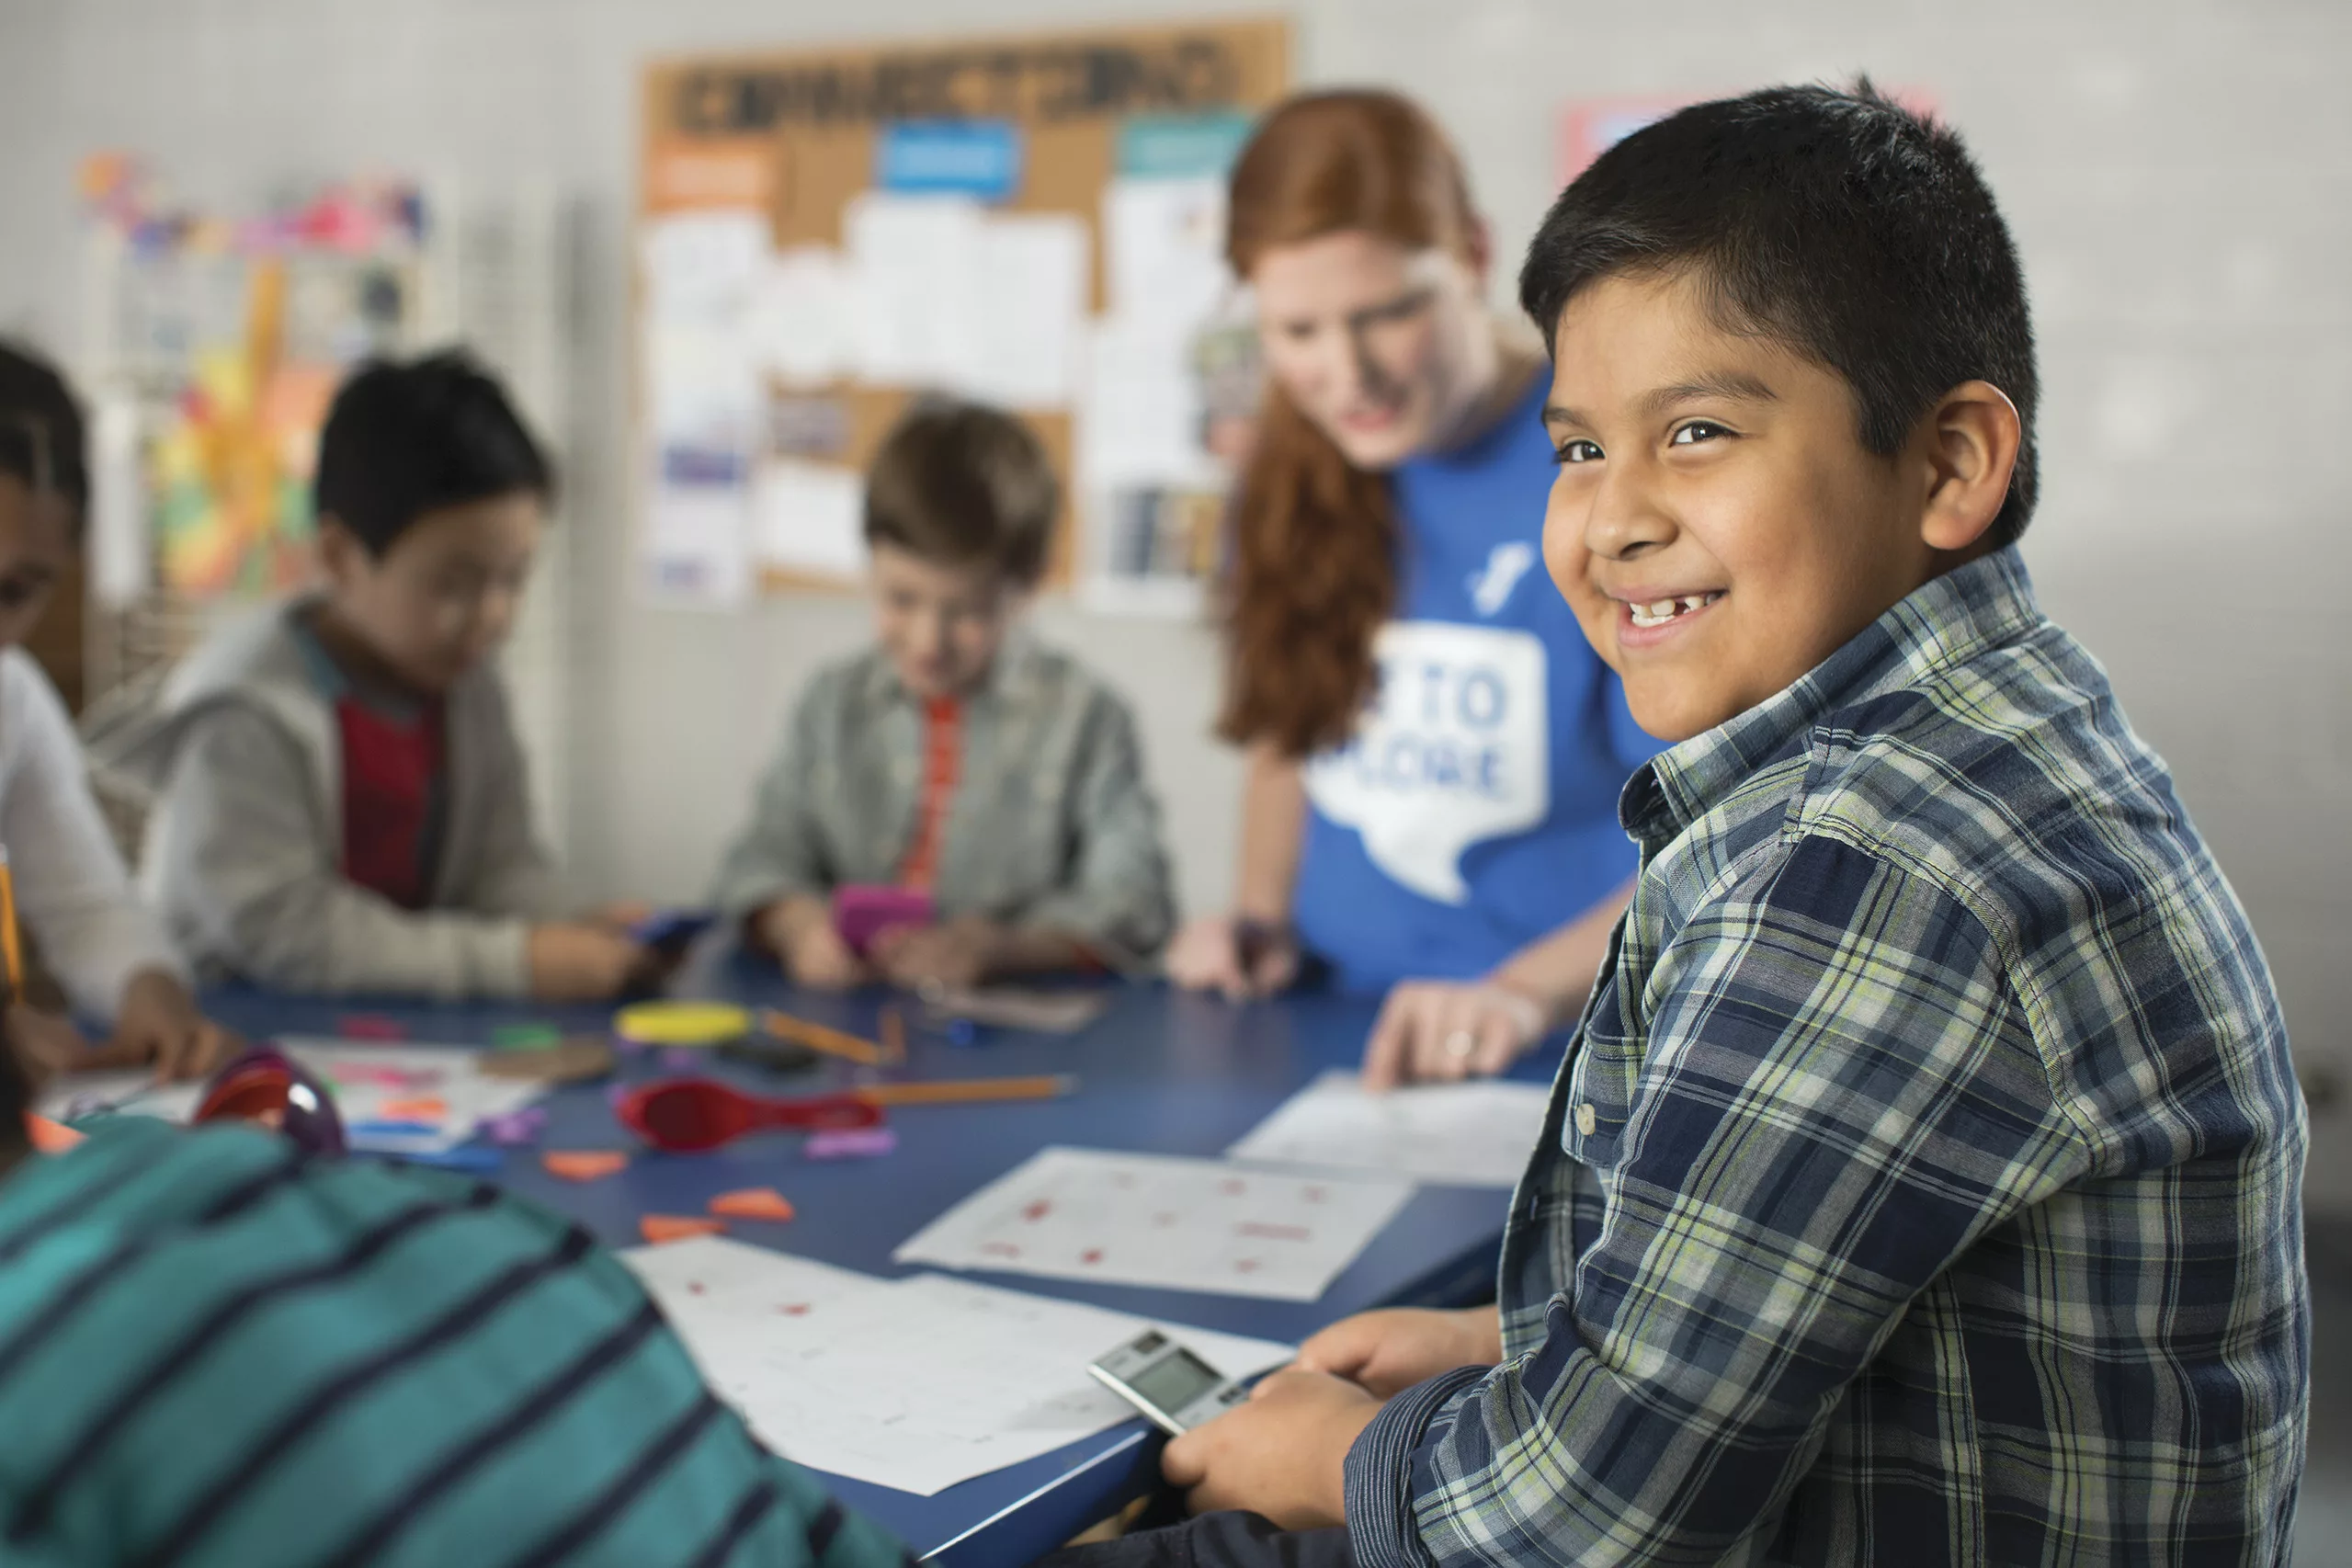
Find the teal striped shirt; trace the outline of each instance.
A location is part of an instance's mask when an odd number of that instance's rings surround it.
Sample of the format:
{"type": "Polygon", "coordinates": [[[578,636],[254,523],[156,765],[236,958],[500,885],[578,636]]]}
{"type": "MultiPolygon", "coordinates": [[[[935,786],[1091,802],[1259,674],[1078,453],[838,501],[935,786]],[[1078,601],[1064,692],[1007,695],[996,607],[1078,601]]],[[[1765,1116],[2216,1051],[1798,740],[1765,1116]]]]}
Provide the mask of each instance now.
{"type": "Polygon", "coordinates": [[[0,1560],[17,1568],[392,1564],[810,1565],[840,1568],[906,1562],[902,1548],[828,1499],[814,1477],[766,1451],[704,1385],[686,1352],[631,1276],[576,1225],[450,1172],[300,1156],[284,1140],[236,1128],[184,1132],[139,1118],[101,1123],[73,1153],[30,1160],[0,1183],[0,1560]]]}

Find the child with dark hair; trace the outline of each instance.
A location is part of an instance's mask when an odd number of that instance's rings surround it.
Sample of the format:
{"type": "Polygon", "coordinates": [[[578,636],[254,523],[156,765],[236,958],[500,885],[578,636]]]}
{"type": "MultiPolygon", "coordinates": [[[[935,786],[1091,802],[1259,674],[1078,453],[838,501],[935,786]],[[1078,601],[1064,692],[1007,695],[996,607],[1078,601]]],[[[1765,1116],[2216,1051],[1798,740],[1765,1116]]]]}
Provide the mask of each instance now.
{"type": "Polygon", "coordinates": [[[324,589],[218,633],[173,674],[153,717],[108,744],[108,759],[159,789],[144,867],[151,890],[181,942],[206,969],[291,991],[585,1000],[615,995],[639,972],[646,955],[619,930],[573,917],[534,829],[525,764],[493,655],[513,624],[547,514],[551,469],[496,382],[460,354],[444,354],[411,362],[365,365],[338,392],[322,437],[314,485],[324,589]]]}
{"type": "Polygon", "coordinates": [[[878,646],[817,675],[801,696],[781,750],[758,788],[752,820],[724,861],[713,899],[804,984],[841,988],[876,977],[903,984],[968,984],[997,975],[1135,963],[1155,952],[1174,924],[1169,873],[1134,722],[1124,702],[1070,657],[1020,637],[1017,623],[1046,568],[1060,493],[1041,446],[1016,418],[972,403],[929,399],[915,405],[887,437],[869,469],[865,518],[878,646]],[[860,956],[836,932],[828,896],[844,884],[894,884],[933,894],[937,924],[891,929],[860,956]]]}
{"type": "Polygon", "coordinates": [[[1368,1313],[1323,1332],[1246,1406],[1170,1444],[1165,1468],[1199,1509],[1241,1509],[1326,1532],[1279,1540],[1235,1514],[1103,1549],[1091,1560],[1454,1565],[1539,1562],[2278,1562],[2290,1551],[2306,1423],[2309,1320],[2298,1197],[2307,1135],[2278,1006],[2255,936],[2154,755],[2130,730],[2098,665],[2041,612],[2015,543],[2034,506],[2035,358],[2021,269],[1994,201],[1956,135],[1863,89],[1780,88],[1687,109],[1619,142],[1561,196],[1530,247],[1521,296],[1553,354],[1545,418],[1561,466],[1545,522],[1546,564],[1647,731],[1673,744],[1630,781],[1621,809],[1642,869],[1561,1074],[1505,1237],[1497,1308],[1368,1313]]]}
{"type": "Polygon", "coordinates": [[[198,1012],[181,958],[137,896],[87,784],[86,770],[73,724],[54,687],[20,645],[40,619],[77,554],[89,497],[83,414],[56,369],[24,350],[0,344],[0,835],[22,915],[75,1012],[110,1026],[113,1039],[100,1051],[88,1051],[69,1020],[20,1006],[15,1028],[46,1068],[153,1064],[166,1076],[199,1074],[220,1052],[223,1038],[198,1012]]]}
{"type": "Polygon", "coordinates": [[[301,1568],[356,1562],[528,1562],[578,1568],[756,1562],[772,1568],[903,1568],[911,1558],[881,1530],[828,1498],[814,1476],[767,1451],[710,1391],[635,1277],[575,1224],[456,1174],[361,1159],[309,1159],[278,1136],[239,1126],[183,1131],[144,1117],[105,1118],[36,1154],[25,1135],[23,1080],[9,1039],[0,1038],[0,1561],[25,1568],[301,1568]]]}

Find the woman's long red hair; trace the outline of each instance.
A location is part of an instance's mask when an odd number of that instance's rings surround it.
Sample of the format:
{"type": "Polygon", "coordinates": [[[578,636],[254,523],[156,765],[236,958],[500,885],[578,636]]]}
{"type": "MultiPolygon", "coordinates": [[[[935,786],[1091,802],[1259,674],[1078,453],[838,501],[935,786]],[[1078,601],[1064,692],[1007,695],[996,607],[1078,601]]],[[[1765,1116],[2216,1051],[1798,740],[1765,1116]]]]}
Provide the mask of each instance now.
{"type": "MultiPolygon", "coordinates": [[[[1218,733],[1236,744],[1268,742],[1293,757],[1346,741],[1374,687],[1373,638],[1392,609],[1396,596],[1396,521],[1387,476],[1359,470],[1269,381],[1234,509],[1236,545],[1228,601],[1227,684],[1218,733]]],[[[1460,160],[1437,125],[1409,99],[1382,91],[1335,91],[1294,97],[1268,115],[1242,153],[1232,176],[1226,255],[1236,275],[1245,279],[1267,250],[1350,230],[1371,233],[1416,251],[1437,246],[1468,257],[1478,227],[1460,160]]]]}

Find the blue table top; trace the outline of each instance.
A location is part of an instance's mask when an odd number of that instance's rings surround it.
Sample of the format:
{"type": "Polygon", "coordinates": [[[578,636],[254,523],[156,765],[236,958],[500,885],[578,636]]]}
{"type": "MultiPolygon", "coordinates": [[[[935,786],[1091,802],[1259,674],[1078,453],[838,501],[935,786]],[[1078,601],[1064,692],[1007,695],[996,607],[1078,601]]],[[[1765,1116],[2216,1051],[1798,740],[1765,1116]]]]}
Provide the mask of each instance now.
{"type": "MultiPolygon", "coordinates": [[[[586,1226],[612,1247],[638,1245],[642,1214],[700,1214],[710,1196],[748,1186],[776,1187],[799,1210],[790,1225],[730,1221],[735,1238],[887,1278],[911,1272],[890,1261],[893,1248],[951,1205],[1051,1143],[1214,1157],[1320,1071],[1356,1064],[1376,1008],[1370,1000],[1303,995],[1247,1006],[1140,985],[1116,991],[1110,1011],[1080,1035],[1058,1037],[983,1028],[970,1045],[918,1026],[910,1031],[909,1062],[881,1076],[927,1079],[1074,1073],[1078,1091],[1056,1101],[894,1107],[897,1153],[881,1159],[807,1162],[794,1135],[752,1137],[708,1155],[676,1156],[643,1153],[619,1176],[582,1185],[547,1176],[531,1148],[508,1154],[497,1180],[586,1226]]],[[[1317,1302],[1301,1303],[1004,1275],[980,1275],[996,1284],[1175,1322],[1294,1343],[1345,1314],[1385,1304],[1463,1302],[1489,1292],[1508,1196],[1499,1189],[1425,1187],[1317,1302]]],[[[1114,1510],[1156,1476],[1157,1436],[1141,1420],[926,1497],[828,1475],[838,1496],[940,1562],[1027,1562],[1114,1510]]],[[[429,1006],[293,999],[230,987],[206,996],[212,1016],[251,1036],[329,1034],[358,1014],[395,1019],[413,1043],[487,1045],[497,1028],[543,1020],[577,1032],[604,1032],[610,1008],[429,1006]]],[[[884,996],[826,997],[793,993],[771,966],[720,949],[702,952],[671,987],[674,994],[768,1005],[871,1037],[884,996]]],[[[556,1091],[538,1149],[631,1149],[598,1083],[556,1091]]],[[[787,1076],[711,1060],[703,1070],[773,1094],[819,1092],[878,1075],[839,1062],[787,1076]]],[[[672,1073],[653,1053],[623,1058],[622,1077],[638,1081],[672,1073]]]]}

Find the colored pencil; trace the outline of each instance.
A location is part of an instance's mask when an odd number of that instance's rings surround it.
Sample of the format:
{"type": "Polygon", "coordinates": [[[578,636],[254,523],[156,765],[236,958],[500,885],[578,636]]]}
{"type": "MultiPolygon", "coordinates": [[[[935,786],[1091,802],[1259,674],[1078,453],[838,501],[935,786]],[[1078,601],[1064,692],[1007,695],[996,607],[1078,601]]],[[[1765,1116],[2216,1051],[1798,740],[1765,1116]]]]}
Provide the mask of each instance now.
{"type": "Polygon", "coordinates": [[[855,1086],[846,1092],[858,1098],[881,1106],[1059,1098],[1076,1090],[1077,1078],[1065,1074],[985,1079],[920,1082],[855,1086]]]}
{"type": "Polygon", "coordinates": [[[0,848],[0,959],[5,960],[6,979],[13,995],[21,1001],[24,983],[23,962],[13,872],[6,848],[0,848]]]}
{"type": "Polygon", "coordinates": [[[760,1016],[761,1026],[768,1034],[863,1065],[875,1066],[886,1064],[886,1054],[882,1047],[872,1041],[773,1009],[765,1009],[760,1016]]]}

